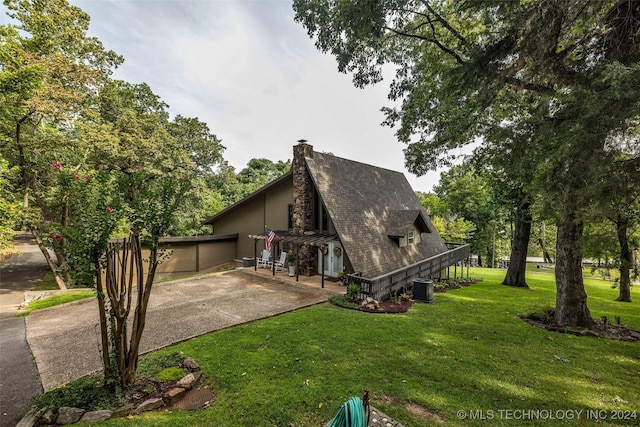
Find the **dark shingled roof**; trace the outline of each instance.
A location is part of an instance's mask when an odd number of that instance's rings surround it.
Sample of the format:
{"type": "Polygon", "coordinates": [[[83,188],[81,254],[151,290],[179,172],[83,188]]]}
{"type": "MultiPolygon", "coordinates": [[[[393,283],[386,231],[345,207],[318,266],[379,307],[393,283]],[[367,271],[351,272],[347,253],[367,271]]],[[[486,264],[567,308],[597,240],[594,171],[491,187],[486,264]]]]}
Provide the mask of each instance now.
{"type": "Polygon", "coordinates": [[[307,167],[318,191],[331,218],[344,249],[355,271],[362,273],[364,277],[373,278],[418,262],[447,250],[446,246],[429,220],[412,188],[402,173],[365,164],[317,152],[313,152],[313,159],[307,159],[307,167]],[[414,223],[422,232],[420,243],[399,248],[397,242],[388,235],[406,230],[414,223]]]}
{"type": "Polygon", "coordinates": [[[428,233],[432,231],[429,228],[426,216],[421,210],[399,210],[391,212],[387,232],[389,237],[396,238],[404,237],[414,224],[417,226],[421,233],[428,233]]]}

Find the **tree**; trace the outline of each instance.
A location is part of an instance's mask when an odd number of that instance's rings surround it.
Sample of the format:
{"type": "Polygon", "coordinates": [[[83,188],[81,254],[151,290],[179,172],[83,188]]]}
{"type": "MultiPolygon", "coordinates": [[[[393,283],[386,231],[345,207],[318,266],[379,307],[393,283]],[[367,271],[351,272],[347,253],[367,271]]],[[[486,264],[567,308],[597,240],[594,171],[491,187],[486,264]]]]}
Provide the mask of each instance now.
{"type": "Polygon", "coordinates": [[[51,160],[64,155],[69,148],[70,120],[78,114],[88,93],[96,89],[122,59],[111,51],[106,51],[98,40],[86,35],[90,17],[77,7],[71,6],[64,0],[40,0],[26,1],[4,0],[8,15],[18,21],[18,25],[0,25],[1,44],[0,55],[0,125],[3,139],[9,143],[2,149],[5,158],[19,169],[25,213],[24,224],[34,236],[60,287],[65,288],[63,276],[68,276],[63,258],[58,254],[58,263],[64,271],[63,275],[57,274],[57,269],[46,248],[46,239],[41,232],[48,222],[58,220],[65,224],[67,208],[64,194],[51,194],[48,190],[52,185],[51,160]],[[39,213],[29,209],[33,202],[39,213]]]}
{"type": "Polygon", "coordinates": [[[274,162],[268,159],[260,158],[253,158],[248,162],[247,167],[241,170],[238,174],[238,181],[245,186],[243,192],[247,195],[255,191],[268,183],[285,174],[290,169],[291,165],[290,161],[285,162],[281,161],[274,162]]]}
{"type": "Polygon", "coordinates": [[[201,223],[210,213],[205,209],[214,196],[208,186],[208,181],[215,172],[214,167],[221,162],[224,148],[217,137],[210,131],[207,125],[196,118],[188,118],[179,115],[169,122],[168,106],[145,84],[132,84],[122,81],[113,80],[106,83],[87,109],[83,111],[83,120],[78,126],[81,139],[90,142],[91,149],[88,153],[88,159],[92,164],[105,166],[116,165],[123,170],[130,172],[141,169],[151,173],[170,173],[182,176],[190,185],[178,209],[179,213],[168,232],[173,235],[193,235],[202,233],[201,223]]]}
{"type": "Polygon", "coordinates": [[[20,202],[15,196],[12,175],[17,175],[17,168],[9,169],[7,161],[0,156],[0,250],[10,247],[11,238],[14,234],[14,230],[19,222],[21,215],[20,202]]]}
{"type": "Polygon", "coordinates": [[[479,254],[479,263],[483,266],[483,258],[492,260],[487,265],[491,267],[497,267],[496,246],[496,239],[504,235],[504,210],[496,201],[492,189],[488,184],[487,179],[476,172],[469,165],[458,165],[441,174],[439,183],[433,188],[435,192],[448,208],[446,216],[454,220],[458,218],[463,219],[473,224],[474,232],[468,237],[472,252],[479,254]]]}
{"type": "Polygon", "coordinates": [[[290,169],[291,165],[290,161],[280,161],[274,162],[268,159],[258,159],[254,158],[249,161],[244,169],[236,174],[235,168],[225,161],[221,163],[216,173],[208,179],[209,186],[220,194],[224,207],[229,206],[249,195],[268,183],[283,175],[290,169]]]}
{"type": "Polygon", "coordinates": [[[433,216],[432,221],[434,226],[442,238],[447,242],[467,242],[472,239],[475,228],[474,224],[462,218],[433,216]]]}
{"type": "Polygon", "coordinates": [[[131,172],[115,167],[104,171],[87,170],[81,175],[62,167],[56,171],[61,185],[70,199],[70,212],[74,220],[73,225],[63,227],[54,239],[58,244],[64,239],[67,243],[68,260],[74,265],[74,271],[77,279],[95,286],[99,311],[103,366],[106,385],[114,390],[116,386],[124,387],[135,382],[139,353],[139,347],[146,321],[146,314],[156,269],[163,259],[163,252],[158,240],[166,234],[173,223],[177,209],[190,183],[172,174],[155,174],[139,169],[131,172]],[[128,225],[128,238],[115,241],[110,239],[123,221],[128,225]],[[149,250],[149,258],[143,261],[142,250],[143,243],[149,250]],[[130,316],[134,320],[129,324],[130,316]]]}
{"type": "MultiPolygon", "coordinates": [[[[615,237],[611,239],[618,244],[617,255],[620,273],[618,301],[631,302],[631,272],[633,268],[633,255],[634,243],[631,232],[640,224],[640,188],[637,184],[640,180],[640,162],[635,160],[628,153],[620,159],[608,165],[604,168],[596,204],[596,214],[605,218],[614,228],[613,233],[607,233],[615,237]]],[[[599,248],[602,252],[611,251],[611,244],[603,248],[599,248]]],[[[600,238],[596,242],[601,244],[608,240],[600,238]]],[[[607,229],[601,225],[597,230],[607,229]]]]}
{"type": "MultiPolygon", "coordinates": [[[[558,326],[593,326],[581,273],[582,251],[580,244],[584,223],[583,214],[595,186],[598,166],[611,160],[612,148],[607,142],[610,135],[632,126],[640,108],[640,88],[639,41],[640,3],[627,1],[512,1],[508,2],[403,0],[384,2],[354,1],[294,0],[296,19],[304,25],[320,50],[334,54],[341,72],[353,72],[355,85],[362,86],[380,81],[384,63],[397,65],[396,78],[391,84],[390,99],[401,103],[399,108],[386,108],[386,124],[399,126],[396,135],[408,145],[404,155],[412,171],[420,173],[452,162],[451,151],[489,134],[488,130],[507,126],[530,137],[532,152],[529,156],[536,192],[547,197],[557,223],[556,274],[557,291],[555,321],[558,326]]],[[[511,150],[505,150],[503,156],[512,156],[511,150]]]]}
{"type": "Polygon", "coordinates": [[[448,212],[448,207],[445,202],[438,197],[435,193],[429,193],[415,192],[420,201],[422,206],[427,212],[431,217],[444,217],[448,212]]]}

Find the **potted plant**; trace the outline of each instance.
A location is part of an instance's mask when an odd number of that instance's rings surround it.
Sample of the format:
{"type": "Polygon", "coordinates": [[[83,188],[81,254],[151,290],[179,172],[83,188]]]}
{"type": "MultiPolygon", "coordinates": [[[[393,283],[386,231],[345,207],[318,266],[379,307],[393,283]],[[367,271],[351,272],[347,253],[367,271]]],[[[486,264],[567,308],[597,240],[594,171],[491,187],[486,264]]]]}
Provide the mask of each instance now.
{"type": "Polygon", "coordinates": [[[344,271],[341,271],[337,273],[337,277],[342,285],[344,286],[347,285],[348,278],[348,274],[344,271]]]}
{"type": "Polygon", "coordinates": [[[291,277],[295,276],[296,272],[296,263],[295,265],[296,260],[296,256],[295,252],[292,250],[287,253],[286,259],[288,264],[289,272],[289,276],[291,277]]]}

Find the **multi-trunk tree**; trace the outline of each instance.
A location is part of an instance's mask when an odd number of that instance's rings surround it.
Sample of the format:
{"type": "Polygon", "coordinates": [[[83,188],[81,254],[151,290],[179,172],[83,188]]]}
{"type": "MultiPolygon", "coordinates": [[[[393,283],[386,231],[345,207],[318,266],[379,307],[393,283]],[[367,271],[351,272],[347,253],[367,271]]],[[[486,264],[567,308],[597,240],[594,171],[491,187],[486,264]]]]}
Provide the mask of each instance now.
{"type": "MultiPolygon", "coordinates": [[[[580,243],[584,222],[583,211],[588,205],[599,166],[612,160],[616,147],[609,142],[612,135],[635,125],[640,109],[640,3],[627,0],[570,0],[508,1],[398,0],[392,1],[294,0],[296,19],[304,25],[320,50],[335,55],[340,72],[353,72],[355,85],[362,86],[381,81],[383,64],[394,63],[397,69],[389,97],[400,105],[386,109],[386,124],[398,126],[397,137],[408,144],[404,153],[411,171],[420,173],[450,162],[453,150],[476,141],[500,126],[510,126],[514,134],[524,134],[533,152],[531,156],[532,182],[536,195],[544,195],[552,209],[557,227],[556,270],[557,293],[555,323],[561,326],[593,327],[582,277],[582,252],[580,243]]],[[[513,156],[511,150],[505,149],[500,156],[513,156]]],[[[492,138],[491,143],[500,145],[500,141],[492,138]]]]}

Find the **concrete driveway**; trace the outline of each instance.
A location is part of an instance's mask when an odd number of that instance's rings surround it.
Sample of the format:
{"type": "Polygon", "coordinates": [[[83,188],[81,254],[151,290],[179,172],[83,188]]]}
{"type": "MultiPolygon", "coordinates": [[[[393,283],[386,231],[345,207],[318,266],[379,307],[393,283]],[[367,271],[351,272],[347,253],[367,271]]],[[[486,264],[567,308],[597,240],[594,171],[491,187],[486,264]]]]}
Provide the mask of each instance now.
{"type": "MultiPolygon", "coordinates": [[[[279,314],[326,301],[331,293],[327,291],[302,285],[296,285],[258,276],[240,269],[233,271],[154,285],[147,315],[146,325],[141,344],[141,352],[147,352],[214,331],[279,314]]],[[[26,318],[27,338],[36,362],[44,390],[48,391],[101,368],[100,339],[97,302],[94,298],[33,312],[26,318]]]]}

